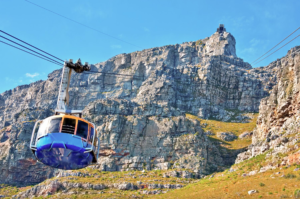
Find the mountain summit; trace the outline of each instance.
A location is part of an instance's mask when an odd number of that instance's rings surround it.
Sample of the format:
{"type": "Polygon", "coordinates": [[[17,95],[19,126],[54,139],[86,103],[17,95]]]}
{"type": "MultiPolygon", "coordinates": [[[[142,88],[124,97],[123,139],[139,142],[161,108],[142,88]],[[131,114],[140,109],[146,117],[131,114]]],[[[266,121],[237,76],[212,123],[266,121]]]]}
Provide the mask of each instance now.
{"type": "Polygon", "coordinates": [[[219,28],[217,30],[206,42],[206,47],[204,50],[204,54],[210,56],[220,55],[231,56],[237,58],[236,53],[236,47],[235,49],[236,42],[234,37],[228,32],[226,32],[226,30],[223,24],[220,24],[219,28]]]}

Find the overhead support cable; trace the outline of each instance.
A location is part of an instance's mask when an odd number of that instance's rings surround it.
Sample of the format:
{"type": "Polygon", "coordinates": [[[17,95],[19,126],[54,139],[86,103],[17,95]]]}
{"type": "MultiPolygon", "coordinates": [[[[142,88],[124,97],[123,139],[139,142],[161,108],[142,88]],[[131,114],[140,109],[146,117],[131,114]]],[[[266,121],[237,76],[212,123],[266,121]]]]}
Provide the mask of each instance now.
{"type": "Polygon", "coordinates": [[[25,0],[25,1],[34,5],[45,10],[68,20],[73,22],[90,29],[107,36],[115,39],[128,44],[139,48],[143,48],[141,47],[126,41],[118,38],[116,37],[101,31],[92,27],[86,25],[82,23],[65,16],[53,11],[46,8],[30,1],[29,0],[25,0]]]}
{"type": "Polygon", "coordinates": [[[44,55],[29,48],[16,42],[9,39],[5,37],[0,35],[0,37],[5,39],[9,41],[22,47],[37,54],[50,60],[58,64],[62,64],[61,63],[51,58],[44,55]]]}
{"type": "Polygon", "coordinates": [[[299,27],[289,35],[276,45],[264,54],[252,62],[251,65],[254,64],[254,65],[258,63],[258,62],[257,61],[261,58],[267,54],[281,43],[293,34],[300,29],[300,27],[299,27]],[[255,63],[256,61],[257,63],[255,63]]]}
{"type": "Polygon", "coordinates": [[[97,73],[111,75],[121,76],[136,77],[142,77],[144,76],[131,75],[125,74],[113,73],[107,72],[93,71],[85,71],[85,73],[97,73]]]}
{"type": "Polygon", "coordinates": [[[299,35],[295,37],[287,43],[282,46],[278,49],[266,57],[262,59],[254,64],[255,65],[267,58],[282,48],[294,40],[298,37],[300,36],[300,33],[299,35]]]}
{"type": "Polygon", "coordinates": [[[0,31],[1,32],[13,38],[26,44],[44,53],[54,58],[58,59],[58,60],[63,62],[64,60],[61,59],[55,56],[40,49],[24,41],[20,39],[5,32],[1,30],[0,31]]]}
{"type": "Polygon", "coordinates": [[[60,66],[63,66],[63,64],[59,64],[57,63],[42,57],[37,55],[30,52],[17,47],[5,42],[0,40],[0,42],[10,46],[17,49],[32,55],[45,60],[49,62],[53,63],[60,66]]]}
{"type": "MultiPolygon", "coordinates": [[[[60,66],[63,66],[63,64],[58,61],[55,60],[51,58],[33,50],[16,42],[5,37],[0,35],[0,37],[1,37],[7,40],[24,48],[28,50],[30,50],[27,51],[16,46],[15,46],[3,41],[0,41],[0,42],[5,44],[22,51],[32,55],[50,62],[60,66]],[[28,51],[30,51],[33,51],[31,52],[28,51]],[[36,54],[34,54],[35,52],[36,54]]],[[[127,77],[132,77],[130,78],[138,77],[142,77],[144,76],[131,75],[125,74],[113,73],[109,72],[91,71],[85,71],[85,73],[90,74],[98,73],[107,75],[111,75],[127,77]]],[[[23,42],[31,46],[33,45],[31,45],[26,42],[22,41],[23,42]]],[[[5,33],[8,35],[13,37],[15,37],[11,35],[7,33],[5,33]]],[[[41,50],[42,52],[46,52],[40,49],[38,50],[41,50]]],[[[0,29],[1,32],[5,32],[3,31],[1,31],[0,29]]]]}

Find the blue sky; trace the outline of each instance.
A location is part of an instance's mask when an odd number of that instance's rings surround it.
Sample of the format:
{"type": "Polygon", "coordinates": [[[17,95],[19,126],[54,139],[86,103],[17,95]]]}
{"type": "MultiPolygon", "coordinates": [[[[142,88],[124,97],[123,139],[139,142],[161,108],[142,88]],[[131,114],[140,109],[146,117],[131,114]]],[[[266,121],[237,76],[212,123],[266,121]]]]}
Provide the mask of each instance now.
{"type": "MultiPolygon", "coordinates": [[[[23,0],[0,0],[1,9],[0,16],[0,25],[1,29],[62,59],[76,59],[81,58],[82,62],[96,63],[104,61],[120,53],[128,53],[153,47],[198,40],[212,35],[220,23],[224,23],[227,31],[233,34],[237,42],[237,55],[241,58],[250,63],[263,54],[300,26],[299,14],[300,0],[279,1],[275,0],[253,0],[249,1],[241,0],[229,0],[223,1],[212,0],[208,1],[192,0],[104,0],[51,0],[45,1],[29,0],[49,9],[113,36],[131,43],[136,46],[130,45],[74,23],[35,6],[23,0]]],[[[0,78],[3,82],[0,86],[0,93],[20,85],[27,84],[41,79],[46,80],[49,73],[60,67],[0,43],[1,61],[1,67],[0,78]]],[[[263,66],[285,55],[290,48],[300,44],[300,36],[291,43],[254,67],[263,66]]],[[[300,30],[298,30],[290,39],[300,34],[300,30]]]]}

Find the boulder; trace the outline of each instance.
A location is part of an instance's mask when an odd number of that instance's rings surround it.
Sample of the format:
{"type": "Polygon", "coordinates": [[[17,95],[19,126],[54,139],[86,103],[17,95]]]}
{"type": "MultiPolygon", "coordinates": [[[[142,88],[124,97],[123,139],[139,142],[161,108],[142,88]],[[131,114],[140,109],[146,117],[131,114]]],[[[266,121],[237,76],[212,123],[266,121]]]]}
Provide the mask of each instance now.
{"type": "Polygon", "coordinates": [[[253,132],[249,132],[248,131],[244,132],[238,136],[240,138],[238,139],[243,139],[250,138],[253,134],[253,132]]]}
{"type": "Polygon", "coordinates": [[[251,195],[255,193],[259,193],[258,192],[257,190],[252,190],[248,191],[248,194],[251,195]]]}
{"type": "Polygon", "coordinates": [[[211,131],[207,131],[203,133],[208,136],[213,135],[214,135],[211,131]]]}
{"type": "Polygon", "coordinates": [[[232,141],[238,138],[236,135],[231,132],[218,132],[217,135],[217,137],[221,139],[221,140],[228,141],[232,141]]]}

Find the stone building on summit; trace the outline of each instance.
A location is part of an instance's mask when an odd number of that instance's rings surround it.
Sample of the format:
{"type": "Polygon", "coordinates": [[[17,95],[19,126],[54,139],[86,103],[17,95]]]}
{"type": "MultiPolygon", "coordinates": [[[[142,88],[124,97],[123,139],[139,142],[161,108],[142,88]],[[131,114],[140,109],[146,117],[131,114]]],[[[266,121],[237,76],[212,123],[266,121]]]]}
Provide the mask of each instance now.
{"type": "Polygon", "coordinates": [[[225,29],[224,24],[220,24],[219,27],[218,29],[217,27],[217,32],[221,34],[222,33],[226,31],[226,27],[225,29]]]}

